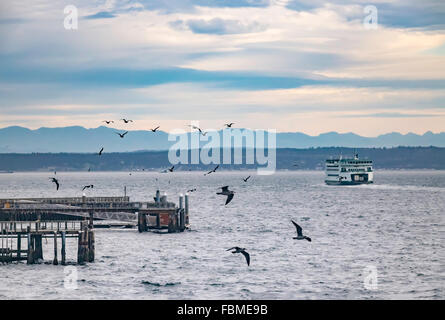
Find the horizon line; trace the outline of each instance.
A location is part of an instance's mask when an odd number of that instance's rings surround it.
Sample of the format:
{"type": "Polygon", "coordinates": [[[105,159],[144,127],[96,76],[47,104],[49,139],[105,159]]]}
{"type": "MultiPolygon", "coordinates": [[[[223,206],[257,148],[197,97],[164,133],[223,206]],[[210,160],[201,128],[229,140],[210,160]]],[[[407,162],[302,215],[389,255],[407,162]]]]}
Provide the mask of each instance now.
{"type": "MultiPolygon", "coordinates": [[[[426,134],[430,133],[436,135],[445,134],[445,131],[435,132],[428,130],[423,133],[417,133],[411,132],[403,133],[395,131],[379,134],[375,136],[366,136],[362,135],[352,132],[347,132],[329,131],[321,133],[317,135],[313,135],[300,131],[276,131],[276,134],[293,134],[297,133],[299,134],[303,134],[310,137],[319,137],[319,136],[332,133],[342,135],[352,134],[360,137],[367,138],[376,138],[387,135],[392,134],[399,134],[403,136],[410,135],[424,136],[426,134]]],[[[87,127],[80,125],[75,125],[56,127],[52,127],[42,126],[34,129],[23,126],[17,125],[12,125],[10,126],[0,127],[0,130],[3,130],[11,128],[19,128],[26,129],[32,131],[37,131],[41,129],[53,129],[76,128],[81,128],[87,130],[93,130],[102,128],[106,128],[112,130],[116,130],[134,132],[138,131],[147,132],[151,132],[151,129],[121,129],[102,125],[95,127],[87,127]]],[[[268,131],[277,129],[255,129],[240,127],[229,128],[231,129],[246,130],[256,131],[254,130],[261,130],[268,131]]],[[[207,131],[211,131],[210,132],[214,131],[218,132],[228,128],[222,128],[220,129],[211,129],[207,131]]],[[[163,132],[161,133],[169,134],[169,131],[157,130],[158,133],[163,132]]],[[[188,131],[184,129],[185,133],[192,133],[197,131],[188,131]]]]}

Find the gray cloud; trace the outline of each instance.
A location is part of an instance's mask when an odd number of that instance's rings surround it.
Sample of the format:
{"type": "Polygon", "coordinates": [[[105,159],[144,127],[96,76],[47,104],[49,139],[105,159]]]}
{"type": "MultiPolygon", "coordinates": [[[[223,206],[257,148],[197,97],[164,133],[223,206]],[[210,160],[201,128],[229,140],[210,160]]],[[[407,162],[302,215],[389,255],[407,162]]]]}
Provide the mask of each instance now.
{"type": "Polygon", "coordinates": [[[257,32],[262,31],[266,29],[266,27],[257,22],[249,23],[244,23],[240,21],[236,20],[232,20],[217,18],[209,20],[197,19],[193,19],[185,21],[179,20],[171,22],[170,24],[173,28],[180,29],[190,29],[193,33],[202,34],[215,34],[219,35],[230,34],[236,34],[257,32]]]}

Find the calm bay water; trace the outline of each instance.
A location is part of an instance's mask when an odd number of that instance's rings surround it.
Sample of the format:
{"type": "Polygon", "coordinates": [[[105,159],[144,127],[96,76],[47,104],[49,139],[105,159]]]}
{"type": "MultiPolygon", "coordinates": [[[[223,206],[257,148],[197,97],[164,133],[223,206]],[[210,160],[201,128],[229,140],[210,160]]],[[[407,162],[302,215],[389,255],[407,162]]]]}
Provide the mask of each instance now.
{"type": "MultiPolygon", "coordinates": [[[[142,172],[56,173],[62,188],[57,192],[48,178],[50,173],[24,173],[0,174],[0,197],[32,197],[81,196],[83,185],[94,184],[95,188],[86,192],[87,196],[122,195],[124,185],[132,200],[150,201],[157,188],[167,192],[170,201],[177,201],[178,195],[191,188],[198,188],[190,197],[190,214],[191,230],[183,233],[171,234],[138,233],[136,229],[96,230],[96,262],[77,267],[79,280],[77,290],[64,289],[64,266],[13,264],[0,266],[0,299],[416,299],[445,299],[445,171],[376,171],[374,185],[350,186],[327,186],[323,184],[324,172],[279,172],[270,176],[258,176],[253,172],[219,172],[204,177],[202,172],[177,172],[166,174],[142,172]],[[364,285],[366,267],[377,268],[377,290],[367,290],[364,285]],[[236,193],[235,198],[228,206],[224,206],[225,197],[216,196],[217,188],[228,184],[236,193]],[[312,242],[292,240],[295,230],[289,219],[299,222],[312,242]],[[251,266],[247,267],[243,256],[224,251],[233,246],[245,247],[251,255],[251,266]],[[246,184],[241,178],[253,175],[246,184]]],[[[52,259],[52,244],[49,240],[44,252],[45,259],[52,259]]],[[[73,244],[68,253],[69,260],[75,260],[76,255],[73,244]]]]}

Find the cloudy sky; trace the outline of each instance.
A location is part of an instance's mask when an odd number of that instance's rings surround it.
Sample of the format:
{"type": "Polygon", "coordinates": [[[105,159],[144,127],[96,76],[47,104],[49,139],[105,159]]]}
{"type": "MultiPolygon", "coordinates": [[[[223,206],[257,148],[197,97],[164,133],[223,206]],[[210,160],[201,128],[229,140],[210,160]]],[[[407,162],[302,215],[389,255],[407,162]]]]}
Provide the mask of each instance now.
{"type": "Polygon", "coordinates": [[[236,122],[239,127],[299,131],[314,135],[328,131],[353,132],[370,137],[393,131],[422,133],[445,131],[445,0],[418,1],[412,0],[375,1],[347,0],[326,1],[316,0],[142,0],[138,1],[46,0],[22,1],[0,1],[0,127],[19,125],[31,128],[73,125],[96,127],[105,119],[132,118],[134,129],[147,129],[159,124],[163,130],[182,128],[192,120],[199,121],[202,128],[220,128],[224,122],[236,122]],[[74,5],[78,12],[78,30],[67,30],[64,26],[66,5],[74,5]],[[364,8],[372,4],[377,8],[378,28],[369,28],[369,12],[364,8]]]}

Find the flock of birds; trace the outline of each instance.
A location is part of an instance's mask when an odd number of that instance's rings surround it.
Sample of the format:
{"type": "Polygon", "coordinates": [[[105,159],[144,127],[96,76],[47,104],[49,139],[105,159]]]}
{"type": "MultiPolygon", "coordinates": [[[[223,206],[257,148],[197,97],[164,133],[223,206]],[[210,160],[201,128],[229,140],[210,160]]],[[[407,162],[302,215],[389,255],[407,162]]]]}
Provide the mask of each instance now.
{"type": "MultiPolygon", "coordinates": [[[[218,195],[226,196],[225,205],[228,205],[233,199],[236,191],[229,190],[229,186],[220,186],[221,191],[216,193],[218,195]]],[[[231,248],[227,249],[227,251],[231,251],[232,254],[241,253],[245,258],[248,266],[250,266],[250,254],[246,250],[246,248],[242,248],[236,246],[231,248]]],[[[306,240],[310,242],[312,241],[310,237],[303,235],[302,227],[298,225],[295,221],[291,220],[292,224],[296,227],[297,237],[293,237],[293,239],[298,240],[306,240]]],[[[208,133],[200,128],[194,125],[190,125],[188,126],[196,130],[204,136],[208,133]]],[[[56,190],[59,190],[60,186],[60,182],[54,177],[49,178],[56,186],[56,190]]],[[[221,166],[217,165],[213,169],[203,174],[206,176],[216,172],[221,166]]],[[[163,173],[174,172],[175,166],[173,166],[164,170],[163,173]]],[[[124,133],[114,132],[119,135],[119,137],[123,139],[128,133],[128,131],[122,132],[124,133]]],[[[91,185],[87,185],[82,188],[82,191],[92,188],[93,190],[94,186],[92,183],[91,185]]],[[[124,118],[120,120],[127,124],[134,121],[133,120],[124,118]]],[[[231,128],[235,124],[234,122],[223,124],[227,128],[231,128]]],[[[248,177],[242,179],[246,184],[251,177],[250,174],[248,177]]],[[[108,124],[114,123],[114,120],[104,120],[105,123],[108,124]]],[[[103,146],[98,153],[97,152],[98,156],[101,156],[104,150],[103,146]]],[[[160,127],[160,125],[150,130],[155,133],[160,127]]],[[[194,192],[198,189],[193,188],[186,191],[189,193],[194,192]]],[[[56,176],[56,171],[54,173],[56,176]]]]}

